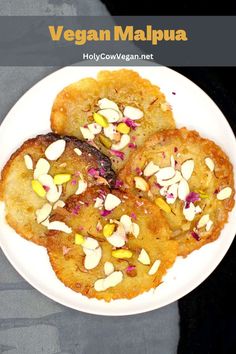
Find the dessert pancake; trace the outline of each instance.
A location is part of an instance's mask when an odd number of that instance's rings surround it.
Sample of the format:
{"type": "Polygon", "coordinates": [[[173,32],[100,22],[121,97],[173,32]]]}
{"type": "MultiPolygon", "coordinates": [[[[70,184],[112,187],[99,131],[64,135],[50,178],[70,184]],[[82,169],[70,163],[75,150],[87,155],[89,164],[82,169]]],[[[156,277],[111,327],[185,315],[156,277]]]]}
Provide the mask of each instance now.
{"type": "Polygon", "coordinates": [[[185,256],[194,250],[199,248],[203,245],[216,239],[227,221],[229,211],[234,207],[234,185],[233,168],[226,154],[213,142],[200,136],[196,131],[190,131],[183,128],[160,132],[153,135],[136,151],[131,155],[125,167],[120,173],[119,178],[123,180],[125,188],[150,199],[160,207],[167,220],[172,231],[172,239],[179,241],[179,255],[185,256]]]}
{"type": "Polygon", "coordinates": [[[84,139],[95,145],[103,152],[111,158],[113,167],[117,171],[124,165],[130,153],[144,142],[152,133],[162,130],[174,128],[175,124],[170,106],[168,104],[164,95],[160,90],[158,86],[153,85],[147,80],[140,77],[138,73],[130,70],[123,69],[116,71],[102,71],[97,75],[97,80],[90,78],[83,79],[64,88],[57,96],[53,105],[51,115],[51,126],[53,131],[59,134],[71,135],[80,139],[84,139]]]}
{"type": "Polygon", "coordinates": [[[131,194],[118,191],[110,191],[105,188],[91,187],[82,196],[73,196],[68,199],[64,208],[57,208],[50,218],[51,222],[59,223],[61,231],[49,231],[47,239],[47,248],[51,264],[57,276],[66,286],[91,298],[103,299],[107,301],[120,298],[132,298],[159,285],[168,268],[174,263],[177,254],[178,242],[169,239],[170,231],[167,222],[160,212],[159,208],[146,199],[138,198],[131,194]]]}
{"type": "Polygon", "coordinates": [[[84,192],[90,184],[108,184],[113,187],[115,180],[115,175],[111,167],[110,160],[99,151],[85,142],[80,141],[73,137],[61,137],[55,134],[51,134],[44,135],[40,135],[25,142],[11,157],[2,171],[0,185],[0,193],[1,199],[5,202],[6,214],[6,219],[10,226],[14,228],[16,232],[25,238],[41,245],[45,245],[45,231],[47,231],[48,218],[53,209],[59,205],[63,205],[65,200],[74,193],[79,194],[84,192]]]}

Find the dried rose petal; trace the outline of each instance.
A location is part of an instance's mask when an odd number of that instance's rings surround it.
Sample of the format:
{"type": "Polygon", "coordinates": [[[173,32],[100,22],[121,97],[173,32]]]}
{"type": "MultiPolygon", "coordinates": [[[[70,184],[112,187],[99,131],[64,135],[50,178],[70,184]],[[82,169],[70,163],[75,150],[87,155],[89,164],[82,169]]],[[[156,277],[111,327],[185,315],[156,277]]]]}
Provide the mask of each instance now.
{"type": "Polygon", "coordinates": [[[47,193],[50,189],[51,188],[45,185],[43,185],[44,190],[45,190],[47,193]]]}
{"type": "Polygon", "coordinates": [[[192,231],[191,234],[193,238],[197,241],[200,241],[200,236],[194,231],[192,231]]]}
{"type": "Polygon", "coordinates": [[[142,171],[138,166],[137,168],[136,166],[135,171],[138,176],[141,176],[142,175],[142,171]]]}
{"type": "Polygon", "coordinates": [[[120,151],[112,150],[110,150],[110,153],[115,156],[121,159],[122,160],[124,160],[124,153],[120,151]]]}
{"type": "Polygon", "coordinates": [[[135,220],[137,219],[137,217],[135,213],[133,211],[130,215],[131,218],[135,220]]]}
{"type": "Polygon", "coordinates": [[[194,192],[191,192],[187,195],[186,200],[188,203],[192,203],[191,202],[193,203],[200,200],[200,198],[199,194],[194,192]]]}
{"type": "Polygon", "coordinates": [[[177,153],[178,152],[178,148],[176,147],[174,147],[174,152],[177,153]]]}
{"type": "Polygon", "coordinates": [[[105,217],[111,213],[112,212],[107,210],[103,210],[100,212],[101,216],[105,217]]]}
{"type": "Polygon", "coordinates": [[[95,177],[99,177],[99,171],[94,168],[90,168],[89,170],[88,168],[88,174],[91,176],[97,178],[95,177]]]}
{"type": "Polygon", "coordinates": [[[136,127],[140,126],[141,125],[137,123],[132,120],[133,119],[128,118],[124,118],[123,121],[126,125],[132,129],[134,129],[135,131],[136,127]]]}
{"type": "Polygon", "coordinates": [[[73,179],[72,181],[71,179],[71,184],[74,185],[75,185],[77,184],[77,180],[73,179]]]}
{"type": "Polygon", "coordinates": [[[105,176],[106,172],[104,168],[100,168],[99,171],[100,176],[105,176]]]}
{"type": "Polygon", "coordinates": [[[137,274],[136,266],[132,265],[129,265],[126,269],[126,274],[131,277],[135,277],[137,274]]]}
{"type": "Polygon", "coordinates": [[[128,146],[130,149],[134,149],[138,147],[137,146],[135,143],[129,143],[128,146]]]}
{"type": "Polygon", "coordinates": [[[123,181],[119,180],[116,180],[115,184],[115,188],[119,188],[123,186],[124,182],[123,184],[123,181]]]}

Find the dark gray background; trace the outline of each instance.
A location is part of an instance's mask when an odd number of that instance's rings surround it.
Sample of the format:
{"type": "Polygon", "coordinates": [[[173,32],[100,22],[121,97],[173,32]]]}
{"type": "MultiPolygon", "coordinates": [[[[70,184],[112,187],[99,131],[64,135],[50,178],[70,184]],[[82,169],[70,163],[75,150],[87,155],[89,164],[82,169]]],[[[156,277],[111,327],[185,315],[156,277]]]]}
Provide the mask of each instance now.
{"type": "MultiPolygon", "coordinates": [[[[89,315],[63,307],[47,298],[34,289],[22,279],[9,263],[3,253],[0,250],[0,353],[11,354],[172,354],[176,353],[179,335],[179,319],[177,302],[166,307],[143,315],[115,318],[89,315]]],[[[0,15],[74,15],[78,14],[85,15],[105,15],[109,13],[100,2],[95,0],[40,0],[12,0],[4,1],[0,0],[0,15]]],[[[0,67],[0,122],[4,117],[11,107],[24,92],[40,79],[56,69],[52,68],[36,67],[0,67]]]]}

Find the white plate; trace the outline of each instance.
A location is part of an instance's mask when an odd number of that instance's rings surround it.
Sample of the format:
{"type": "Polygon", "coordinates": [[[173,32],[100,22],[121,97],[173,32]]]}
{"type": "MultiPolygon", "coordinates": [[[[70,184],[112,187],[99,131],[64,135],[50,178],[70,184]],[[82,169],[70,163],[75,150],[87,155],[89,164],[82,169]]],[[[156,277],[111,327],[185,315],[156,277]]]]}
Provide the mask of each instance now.
{"type": "MultiPolygon", "coordinates": [[[[104,315],[127,315],[140,313],[159,308],[177,300],[195,288],[209,276],[219,263],[227,251],[234,237],[236,230],[236,208],[230,214],[229,221],[222,232],[218,240],[203,247],[198,251],[194,252],[185,259],[179,257],[164,279],[163,283],[154,291],[150,291],[131,300],[117,300],[107,303],[93,299],[89,299],[67,288],[57,279],[52,270],[45,249],[25,240],[17,235],[5,222],[3,205],[0,207],[0,227],[1,233],[0,242],[3,251],[13,266],[31,285],[50,298],[66,306],[89,313],[104,315]]],[[[163,67],[134,67],[144,78],[148,78],[154,83],[160,86],[172,106],[178,128],[184,126],[198,130],[202,136],[212,139],[223,148],[225,152],[229,155],[234,166],[234,172],[236,176],[236,141],[231,129],[222,113],[212,100],[197,86],[185,77],[170,69],[163,67]],[[176,95],[171,94],[174,90],[176,95]]],[[[47,133],[50,128],[49,120],[51,107],[56,94],[65,86],[72,82],[88,76],[95,76],[102,67],[66,67],[50,75],[31,88],[15,105],[8,114],[0,128],[0,171],[13,152],[23,141],[40,133],[47,133]]],[[[118,69],[114,67],[107,69],[118,69]]]]}

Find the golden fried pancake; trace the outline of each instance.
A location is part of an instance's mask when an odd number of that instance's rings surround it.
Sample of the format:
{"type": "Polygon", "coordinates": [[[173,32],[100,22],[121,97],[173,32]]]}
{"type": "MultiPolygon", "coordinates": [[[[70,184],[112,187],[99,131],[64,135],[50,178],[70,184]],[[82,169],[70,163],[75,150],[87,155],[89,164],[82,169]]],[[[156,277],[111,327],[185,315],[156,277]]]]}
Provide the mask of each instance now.
{"type": "Polygon", "coordinates": [[[73,196],[69,198],[64,208],[58,208],[51,219],[63,223],[71,229],[71,233],[56,231],[50,231],[47,238],[47,247],[51,264],[57,276],[66,286],[91,298],[103,299],[107,301],[120,298],[132,298],[159,285],[168,268],[172,266],[176,257],[178,245],[176,241],[169,240],[170,230],[158,207],[146,199],[138,198],[132,195],[118,191],[110,191],[105,189],[89,188],[86,193],[80,196],[73,196]],[[108,215],[104,209],[111,194],[120,200],[120,204],[113,209],[108,215]],[[95,242],[96,249],[89,253],[87,241],[91,245],[95,242]],[[99,204],[97,198],[104,200],[99,209],[94,207],[99,204]],[[90,260],[85,257],[98,257],[97,262],[93,263],[94,259],[90,260]],[[155,261],[155,265],[152,270],[153,274],[147,274],[155,261]],[[130,229],[131,224],[136,226],[130,229]],[[94,266],[91,267],[91,260],[94,266]],[[112,229],[108,232],[112,224],[112,229]],[[98,254],[100,251],[100,259],[98,254]]]}
{"type": "Polygon", "coordinates": [[[224,152],[213,142],[207,139],[201,138],[197,132],[183,129],[169,130],[155,134],[140,148],[130,156],[129,160],[120,174],[119,178],[123,180],[126,188],[152,200],[161,208],[172,230],[172,238],[179,242],[179,254],[184,256],[207,243],[217,239],[224,225],[227,221],[229,211],[234,207],[234,181],[232,165],[224,152]]]}
{"type": "Polygon", "coordinates": [[[5,166],[1,174],[0,193],[1,199],[5,202],[6,212],[6,218],[9,225],[15,229],[17,233],[29,240],[41,245],[45,245],[45,232],[48,229],[43,225],[51,211],[58,201],[64,201],[72,194],[81,192],[91,184],[98,183],[109,183],[112,187],[115,182],[115,175],[111,167],[110,160],[100,152],[86,143],[70,137],[62,137],[52,134],[38,136],[25,142],[11,157],[5,166]]]}
{"type": "Polygon", "coordinates": [[[158,86],[153,85],[147,80],[140,77],[138,73],[125,69],[115,71],[101,71],[98,75],[97,80],[90,78],[83,79],[64,88],[57,96],[53,105],[51,115],[51,126],[53,131],[59,134],[71,135],[81,139],[86,139],[97,145],[102,152],[111,157],[113,168],[117,171],[124,165],[130,153],[147,139],[150,134],[161,130],[174,128],[175,124],[171,110],[158,86]],[[103,118],[96,117],[94,120],[94,113],[99,113],[103,118]],[[93,127],[94,122],[98,122],[98,126],[93,127]],[[95,133],[91,136],[91,130],[95,133]],[[81,127],[86,130],[81,131],[81,127]]]}

